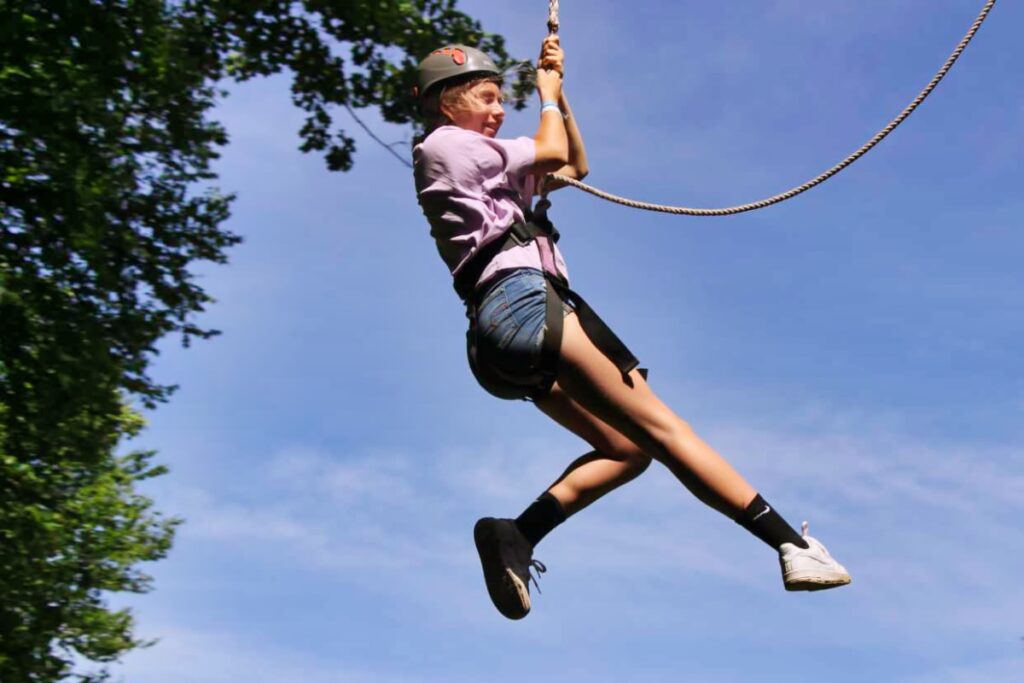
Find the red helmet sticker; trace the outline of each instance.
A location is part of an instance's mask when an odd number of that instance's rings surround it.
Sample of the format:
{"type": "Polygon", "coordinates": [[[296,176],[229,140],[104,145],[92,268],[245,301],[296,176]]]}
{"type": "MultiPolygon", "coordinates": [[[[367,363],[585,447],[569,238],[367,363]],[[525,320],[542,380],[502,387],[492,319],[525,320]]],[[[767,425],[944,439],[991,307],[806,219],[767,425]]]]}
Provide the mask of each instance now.
{"type": "Polygon", "coordinates": [[[445,47],[431,52],[431,55],[443,55],[450,56],[455,64],[461,66],[465,64],[467,60],[465,52],[459,48],[445,47]]]}

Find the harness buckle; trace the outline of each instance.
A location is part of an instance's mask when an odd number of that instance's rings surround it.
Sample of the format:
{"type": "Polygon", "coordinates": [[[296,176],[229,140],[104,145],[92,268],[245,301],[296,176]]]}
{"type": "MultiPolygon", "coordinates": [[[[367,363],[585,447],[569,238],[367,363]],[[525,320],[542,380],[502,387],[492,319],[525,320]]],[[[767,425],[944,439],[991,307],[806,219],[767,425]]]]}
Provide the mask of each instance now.
{"type": "Polygon", "coordinates": [[[547,216],[546,211],[535,211],[531,218],[531,223],[542,233],[548,236],[553,242],[557,243],[560,237],[560,233],[551,221],[547,216]]]}
{"type": "Polygon", "coordinates": [[[534,234],[529,228],[526,223],[517,222],[512,224],[509,230],[509,234],[512,240],[519,246],[525,246],[534,240],[534,234]]]}

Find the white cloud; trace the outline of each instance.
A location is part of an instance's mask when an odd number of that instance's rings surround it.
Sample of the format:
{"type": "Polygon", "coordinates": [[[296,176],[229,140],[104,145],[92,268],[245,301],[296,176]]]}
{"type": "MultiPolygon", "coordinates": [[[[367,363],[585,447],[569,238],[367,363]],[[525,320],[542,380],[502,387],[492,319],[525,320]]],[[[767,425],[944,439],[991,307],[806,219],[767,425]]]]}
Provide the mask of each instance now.
{"type": "MultiPolygon", "coordinates": [[[[966,626],[995,637],[1019,626],[1019,617],[1008,605],[1023,604],[1017,585],[1024,534],[1014,520],[1021,507],[1024,464],[1011,448],[927,444],[855,415],[827,419],[809,409],[803,424],[770,429],[728,425],[707,429],[706,437],[734,461],[794,525],[810,517],[812,529],[854,573],[858,617],[878,629],[860,633],[868,642],[887,632],[916,631],[924,635],[907,639],[928,648],[938,631],[953,635],[966,626]]],[[[263,548],[268,560],[333,573],[355,584],[377,589],[385,576],[392,599],[457,622],[478,623],[487,616],[478,591],[436,590],[436,586],[480,586],[469,530],[476,515],[516,515],[575,455],[572,440],[538,438],[515,443],[495,441],[481,449],[448,449],[438,453],[375,452],[343,457],[299,446],[284,449],[255,468],[253,484],[260,502],[219,500],[200,489],[176,501],[190,520],[180,542],[263,548]]],[[[654,465],[644,477],[591,507],[556,532],[537,552],[564,581],[584,583],[644,578],[666,582],[685,592],[715,581],[725,590],[779,591],[774,560],[739,528],[698,504],[661,466],[654,465]]],[[[644,609],[655,612],[664,606],[647,604],[644,609]]]]}
{"type": "Polygon", "coordinates": [[[135,652],[125,659],[124,667],[113,668],[114,680],[135,683],[288,683],[300,681],[304,683],[415,683],[431,680],[404,672],[400,674],[388,674],[384,665],[372,671],[350,666],[345,661],[333,661],[315,657],[298,649],[285,648],[263,640],[247,640],[238,634],[223,631],[187,628],[165,624],[149,624],[147,631],[158,634],[161,642],[155,647],[135,652]]]}

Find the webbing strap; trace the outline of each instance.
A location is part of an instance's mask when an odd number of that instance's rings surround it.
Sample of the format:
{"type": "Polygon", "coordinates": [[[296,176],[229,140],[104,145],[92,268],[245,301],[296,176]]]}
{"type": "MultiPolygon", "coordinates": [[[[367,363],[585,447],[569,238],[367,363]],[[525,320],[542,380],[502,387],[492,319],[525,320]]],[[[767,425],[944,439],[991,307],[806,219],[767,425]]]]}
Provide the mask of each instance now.
{"type": "Polygon", "coordinates": [[[476,291],[476,285],[487,266],[499,253],[518,246],[525,246],[542,235],[548,236],[556,243],[561,235],[548,220],[531,221],[524,223],[515,223],[502,235],[477,250],[455,275],[453,285],[460,298],[469,305],[476,291]]]}
{"type": "MultiPolygon", "coordinates": [[[[574,305],[579,322],[584,331],[597,348],[614,363],[621,373],[626,376],[640,363],[634,355],[578,293],[549,275],[545,274],[549,284],[560,296],[574,305]]],[[[559,329],[559,350],[561,342],[561,334],[559,329]]]]}
{"type": "Polygon", "coordinates": [[[553,279],[549,274],[545,273],[548,283],[546,298],[545,330],[540,352],[539,367],[542,378],[539,386],[530,393],[530,397],[535,400],[547,395],[550,391],[557,378],[560,362],[564,322],[563,303],[561,297],[551,283],[553,279]]]}

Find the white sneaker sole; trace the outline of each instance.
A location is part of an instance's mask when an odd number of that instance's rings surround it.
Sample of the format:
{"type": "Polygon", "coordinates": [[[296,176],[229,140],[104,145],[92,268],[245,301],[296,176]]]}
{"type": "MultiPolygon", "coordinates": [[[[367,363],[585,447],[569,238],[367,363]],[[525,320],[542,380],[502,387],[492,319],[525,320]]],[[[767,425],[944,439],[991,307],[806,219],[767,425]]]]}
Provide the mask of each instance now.
{"type": "MultiPolygon", "coordinates": [[[[511,569],[506,569],[506,580],[511,583],[515,589],[519,599],[519,606],[521,609],[524,617],[531,611],[531,603],[528,588],[522,581],[511,569]]],[[[514,619],[515,617],[509,617],[514,619]]]]}
{"type": "Polygon", "coordinates": [[[784,586],[787,591],[813,591],[829,589],[851,584],[851,577],[848,575],[839,575],[830,577],[826,577],[808,572],[794,572],[784,577],[784,586]]]}

